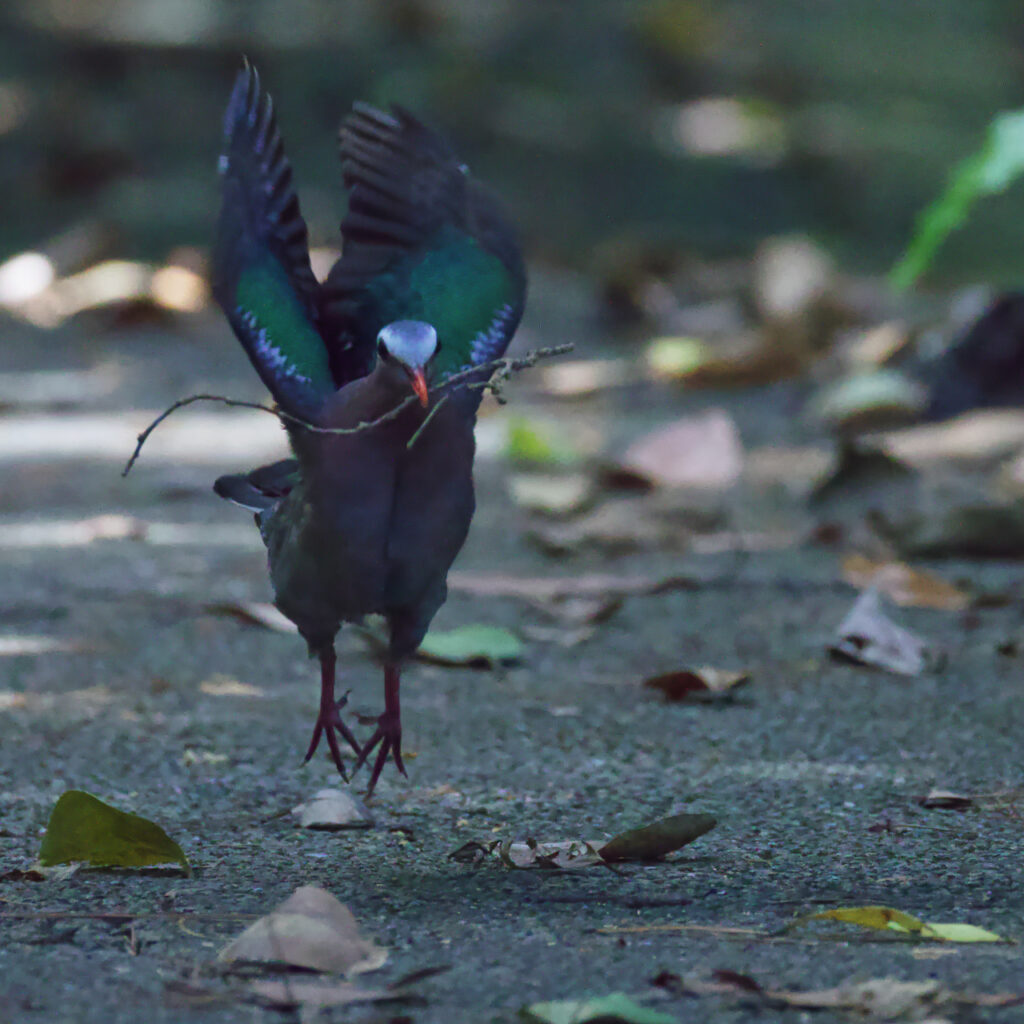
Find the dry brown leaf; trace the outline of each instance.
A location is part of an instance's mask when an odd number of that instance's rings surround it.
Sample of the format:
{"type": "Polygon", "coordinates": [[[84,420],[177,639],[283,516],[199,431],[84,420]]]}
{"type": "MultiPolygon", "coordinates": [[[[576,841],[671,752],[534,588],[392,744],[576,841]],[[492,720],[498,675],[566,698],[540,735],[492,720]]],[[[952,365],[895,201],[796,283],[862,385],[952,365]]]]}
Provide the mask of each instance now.
{"type": "Polygon", "coordinates": [[[886,595],[897,604],[906,607],[922,607],[953,611],[963,610],[969,603],[969,597],[954,586],[933,573],[916,569],[905,563],[874,560],[860,554],[849,554],[842,561],[843,580],[860,589],[873,588],[886,595]]]}
{"type": "Polygon", "coordinates": [[[608,862],[657,860],[692,842],[712,829],[718,823],[713,816],[705,814],[682,813],[665,818],[645,826],[618,834],[597,850],[603,860],[608,862]]]}
{"type": "Polygon", "coordinates": [[[701,414],[680,419],[658,429],[634,442],[617,462],[621,468],[659,486],[720,491],[730,488],[739,478],[743,468],[743,449],[738,431],[730,415],[722,409],[711,409],[701,414]]]}
{"type": "Polygon", "coordinates": [[[929,655],[926,643],[909,631],[895,624],[885,615],[878,592],[874,589],[863,592],[838,629],[830,650],[834,655],[853,662],[887,670],[901,675],[920,675],[928,665],[929,655]]]}
{"type": "Polygon", "coordinates": [[[689,540],[690,532],[684,525],[669,518],[652,514],[654,510],[644,498],[612,498],[592,511],[571,521],[555,523],[538,523],[528,530],[526,536],[548,554],[561,555],[592,548],[606,552],[620,554],[655,548],[684,548],[689,540]]]}
{"type": "Polygon", "coordinates": [[[314,886],[302,886],[270,914],[258,920],[220,951],[218,959],[224,962],[281,963],[323,972],[353,975],[378,969],[388,959],[386,950],[361,937],[356,921],[349,909],[324,889],[314,886]]]}
{"type": "Polygon", "coordinates": [[[644,680],[643,685],[661,691],[667,701],[675,702],[690,699],[713,701],[731,698],[736,688],[749,682],[750,672],[729,670],[705,666],[691,670],[681,670],[650,677],[644,680]]]}

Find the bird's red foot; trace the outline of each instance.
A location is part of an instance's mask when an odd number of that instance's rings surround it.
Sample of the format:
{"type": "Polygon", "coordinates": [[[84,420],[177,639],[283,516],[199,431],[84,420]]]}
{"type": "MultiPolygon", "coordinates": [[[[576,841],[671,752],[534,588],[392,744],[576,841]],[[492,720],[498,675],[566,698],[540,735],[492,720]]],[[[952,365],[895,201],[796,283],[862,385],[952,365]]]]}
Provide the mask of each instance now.
{"type": "Polygon", "coordinates": [[[322,735],[326,736],[327,741],[333,761],[343,779],[348,783],[348,777],[338,741],[338,733],[351,746],[357,757],[361,755],[361,748],[352,732],[341,717],[340,711],[347,701],[347,692],[339,702],[334,700],[334,653],[333,647],[328,651],[322,652],[320,656],[322,676],[320,707],[312,738],[303,762],[308,763],[318,747],[322,735]]]}
{"type": "Polygon", "coordinates": [[[362,749],[358,756],[352,774],[355,774],[379,744],[379,748],[373,767],[366,796],[371,796],[390,753],[397,768],[403,776],[407,776],[401,753],[401,723],[400,714],[386,711],[379,718],[376,730],[362,749]]]}

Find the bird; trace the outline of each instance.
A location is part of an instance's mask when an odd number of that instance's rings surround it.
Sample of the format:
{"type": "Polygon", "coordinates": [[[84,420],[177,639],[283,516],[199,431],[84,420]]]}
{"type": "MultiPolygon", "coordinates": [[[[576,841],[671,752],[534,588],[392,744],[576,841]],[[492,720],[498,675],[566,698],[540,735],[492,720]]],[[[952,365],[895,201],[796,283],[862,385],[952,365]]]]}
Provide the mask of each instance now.
{"type": "Polygon", "coordinates": [[[287,432],[292,457],[247,472],[222,476],[214,484],[215,493],[252,511],[266,548],[275,604],[296,626],[320,668],[320,704],[305,760],[311,759],[324,736],[338,772],[348,781],[342,743],[355,755],[353,774],[375,753],[367,793],[371,796],[389,757],[404,776],[399,685],[403,664],[416,651],[447,594],[446,576],[467,535],[474,512],[474,426],[485,383],[516,331],[525,306],[527,279],[519,238],[498,200],[475,179],[444,138],[397,104],[387,112],[357,101],[339,128],[341,175],[349,204],[340,226],[342,253],[321,284],[311,271],[308,238],[271,98],[247,59],[237,74],[224,118],[224,147],[219,162],[222,196],[212,255],[212,293],[273,400],[287,432]],[[343,623],[358,623],[371,614],[383,615],[387,625],[383,711],[366,743],[359,742],[341,713],[348,695],[336,697],[336,636],[343,623]]]}

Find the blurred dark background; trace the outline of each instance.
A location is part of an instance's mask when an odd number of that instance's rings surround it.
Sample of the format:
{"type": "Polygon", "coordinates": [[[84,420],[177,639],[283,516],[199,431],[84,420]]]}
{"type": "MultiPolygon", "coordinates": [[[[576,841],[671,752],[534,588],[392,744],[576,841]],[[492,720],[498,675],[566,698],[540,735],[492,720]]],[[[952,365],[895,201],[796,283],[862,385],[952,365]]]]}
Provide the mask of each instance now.
{"type": "MultiPolygon", "coordinates": [[[[314,244],[332,243],[343,205],[333,144],[336,124],[353,99],[401,103],[447,131],[477,173],[497,188],[521,221],[533,258],[598,271],[625,248],[659,246],[711,256],[746,253],[765,235],[808,232],[848,269],[872,272],[889,268],[909,237],[916,212],[940,190],[952,164],[978,146],[992,114],[1024,103],[1024,9],[1009,0],[638,0],[630,2],[476,2],[453,0],[7,0],[0,7],[0,257],[30,249],[85,219],[103,224],[112,255],[161,261],[176,247],[208,245],[219,198],[215,169],[222,110],[242,52],[256,61],[275,99],[314,244]]],[[[1024,188],[983,204],[942,252],[932,280],[1018,282],[1024,261],[1024,188]]]]}

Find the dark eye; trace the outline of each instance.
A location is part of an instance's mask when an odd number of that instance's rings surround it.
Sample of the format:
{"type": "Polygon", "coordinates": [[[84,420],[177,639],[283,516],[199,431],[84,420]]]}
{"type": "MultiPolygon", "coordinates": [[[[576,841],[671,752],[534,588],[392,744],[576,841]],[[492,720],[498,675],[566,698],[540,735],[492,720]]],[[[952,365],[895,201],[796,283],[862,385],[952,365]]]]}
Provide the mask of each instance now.
{"type": "Polygon", "coordinates": [[[381,360],[385,362],[390,362],[391,356],[386,345],[383,340],[378,339],[377,346],[377,353],[381,360]]]}

